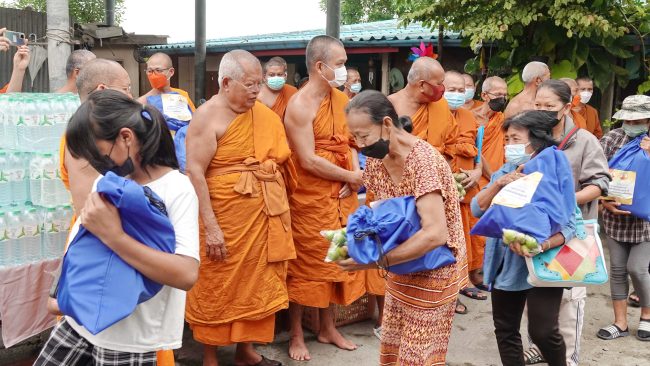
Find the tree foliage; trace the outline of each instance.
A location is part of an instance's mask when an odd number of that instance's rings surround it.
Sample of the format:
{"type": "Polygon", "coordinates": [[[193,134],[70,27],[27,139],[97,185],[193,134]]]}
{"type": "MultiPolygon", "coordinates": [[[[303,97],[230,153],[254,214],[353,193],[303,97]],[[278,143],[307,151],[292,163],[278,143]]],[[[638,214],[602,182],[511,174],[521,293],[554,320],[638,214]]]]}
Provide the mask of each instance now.
{"type": "MultiPolygon", "coordinates": [[[[86,23],[103,22],[105,17],[105,0],[69,0],[69,6],[70,16],[72,20],[78,23],[86,23]]],[[[46,6],[47,0],[9,0],[0,2],[1,6],[22,9],[30,7],[37,11],[42,12],[46,12],[46,6]]],[[[124,15],[125,9],[124,0],[115,0],[115,20],[118,25],[124,15]]]]}
{"type": "MultiPolygon", "coordinates": [[[[417,0],[401,3],[395,0],[340,0],[341,18],[342,24],[352,24],[386,20],[397,18],[399,14],[409,12],[414,9],[414,6],[419,6],[428,1],[424,0],[417,0]]],[[[327,4],[327,0],[320,0],[320,6],[322,11],[326,11],[327,4]]]]}
{"type": "MultiPolygon", "coordinates": [[[[551,65],[571,66],[570,73],[587,74],[594,79],[597,86],[602,89],[611,83],[613,72],[619,85],[624,86],[632,79],[640,77],[648,80],[647,86],[650,90],[648,75],[650,68],[650,58],[644,47],[639,45],[639,40],[647,40],[650,33],[650,4],[644,0],[497,0],[490,1],[476,0],[435,0],[426,2],[407,0],[394,0],[403,23],[419,21],[433,29],[442,24],[448,29],[459,31],[473,49],[480,50],[482,45],[494,44],[498,53],[491,57],[488,66],[491,73],[501,73],[518,72],[532,57],[545,57],[551,65]]],[[[480,66],[480,56],[468,65],[480,66]]],[[[513,79],[511,85],[518,84],[513,79]]]]}

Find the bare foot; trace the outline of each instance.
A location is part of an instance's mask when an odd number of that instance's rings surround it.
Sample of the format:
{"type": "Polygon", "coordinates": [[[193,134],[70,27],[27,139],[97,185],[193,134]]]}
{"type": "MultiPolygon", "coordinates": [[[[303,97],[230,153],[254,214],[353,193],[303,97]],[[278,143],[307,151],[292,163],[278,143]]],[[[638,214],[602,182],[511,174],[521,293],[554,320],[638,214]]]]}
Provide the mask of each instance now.
{"type": "Polygon", "coordinates": [[[291,336],[289,344],[289,355],[291,359],[298,361],[307,361],[312,360],[308,349],[305,344],[303,336],[291,336]]]}
{"type": "Polygon", "coordinates": [[[216,347],[207,345],[204,345],[204,347],[203,366],[218,366],[218,362],[216,350],[216,347]]]}
{"type": "Polygon", "coordinates": [[[234,360],[235,358],[235,365],[238,366],[255,365],[259,363],[263,360],[262,356],[256,352],[252,344],[250,343],[238,343],[237,345],[234,360]]]}
{"type": "Polygon", "coordinates": [[[352,351],[357,349],[358,347],[357,345],[343,337],[343,335],[335,328],[328,329],[321,329],[317,338],[318,342],[328,344],[332,344],[344,350],[352,351]]]}

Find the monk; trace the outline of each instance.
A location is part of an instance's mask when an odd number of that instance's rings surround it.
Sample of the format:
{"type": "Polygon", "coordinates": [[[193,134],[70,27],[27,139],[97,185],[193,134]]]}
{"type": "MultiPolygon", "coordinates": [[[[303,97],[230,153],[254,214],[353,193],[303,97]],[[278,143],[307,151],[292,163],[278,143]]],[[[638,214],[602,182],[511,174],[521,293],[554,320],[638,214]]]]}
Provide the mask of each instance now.
{"type": "Polygon", "coordinates": [[[580,99],[579,90],[577,82],[573,79],[569,78],[560,78],[559,80],[564,82],[571,88],[572,98],[572,102],[571,117],[574,121],[575,125],[583,129],[587,129],[586,120],[576,109],[580,103],[580,99]]]}
{"type": "Polygon", "coordinates": [[[534,101],[538,86],[543,82],[550,79],[550,70],[546,64],[538,61],[534,61],[528,63],[524,68],[521,75],[522,79],[525,84],[523,91],[513,98],[505,110],[505,118],[511,117],[523,111],[534,109],[534,101]]]}
{"type": "Polygon", "coordinates": [[[502,128],[503,123],[505,119],[503,111],[507,101],[507,84],[501,77],[493,76],[485,79],[482,86],[481,98],[485,103],[473,112],[479,125],[479,129],[477,143],[483,174],[479,182],[479,189],[485,187],[489,182],[493,172],[496,172],[505,162],[505,137],[502,128]],[[482,139],[479,137],[483,135],[482,139]]]}
{"type": "Polygon", "coordinates": [[[176,93],[181,95],[192,113],[196,110],[195,106],[187,92],[181,89],[171,87],[170,81],[175,72],[171,58],[167,54],[158,52],[152,55],[147,61],[146,74],[152,88],[150,91],[140,97],[138,101],[143,104],[147,104],[147,97],[156,96],[164,94],[176,93]]]}
{"type": "Polygon", "coordinates": [[[359,71],[355,68],[349,67],[351,68],[347,68],[347,80],[344,86],[343,91],[350,100],[359,93],[362,89],[361,77],[359,71]]]}
{"type": "Polygon", "coordinates": [[[279,365],[279,362],[266,359],[255,351],[252,343],[269,343],[274,339],[275,312],[288,307],[286,280],[288,260],[296,257],[291,231],[291,222],[285,177],[291,153],[288,146],[282,122],[276,114],[257,100],[263,78],[262,68],[258,59],[245,50],[234,50],[224,55],[219,66],[219,92],[197,110],[187,132],[187,170],[198,197],[201,222],[200,240],[201,256],[199,280],[188,293],[186,319],[192,329],[195,340],[204,344],[203,365],[218,365],[216,347],[236,344],[235,365],[279,365]]]}
{"type": "MultiPolygon", "coordinates": [[[[463,174],[465,178],[461,181],[466,191],[466,195],[461,201],[460,207],[467,251],[469,279],[476,286],[481,286],[485,289],[480,271],[483,266],[483,257],[485,242],[483,237],[470,235],[470,230],[478,220],[472,215],[470,205],[471,200],[479,191],[478,183],[482,175],[482,169],[481,162],[477,160],[478,150],[476,146],[478,123],[473,113],[462,106],[463,98],[466,92],[464,77],[456,71],[446,71],[444,80],[445,96],[459,128],[459,135],[454,148],[454,156],[456,169],[455,173],[463,174]]],[[[487,300],[487,295],[476,287],[465,287],[459,293],[476,300],[487,300]]],[[[463,309],[457,309],[461,314],[463,309]]]]}
{"type": "Polygon", "coordinates": [[[347,225],[347,218],[358,206],[357,192],[362,182],[362,174],[359,168],[357,153],[351,146],[344,110],[349,100],[338,88],[347,81],[345,65],[347,58],[343,45],[338,39],[327,36],[316,36],[309,43],[306,50],[306,61],[310,81],[290,100],[285,117],[285,126],[294,154],[292,158],[296,166],[298,185],[290,200],[293,234],[298,258],[290,263],[287,283],[290,300],[290,332],[289,355],[292,359],[301,361],[312,359],[305,344],[301,322],[304,306],[318,308],[320,326],[317,338],[319,342],[332,344],[346,350],[355,350],[357,346],[342,336],[336,328],[330,304],[349,305],[363,295],[365,289],[363,273],[344,272],[334,263],[324,263],[329,244],[318,232],[325,229],[337,229],[347,225]]]}
{"type": "Polygon", "coordinates": [[[273,57],[264,64],[264,82],[257,99],[272,110],[283,120],[288,103],[291,97],[297,92],[297,88],[291,85],[286,84],[287,78],[287,63],[282,57],[273,57]]]}
{"type": "Polygon", "coordinates": [[[473,78],[470,74],[464,73],[462,76],[464,80],[465,86],[465,93],[466,101],[463,107],[464,108],[472,110],[480,107],[483,103],[483,101],[474,99],[476,90],[475,82],[473,78]]]}
{"type": "Polygon", "coordinates": [[[593,94],[594,88],[593,80],[588,77],[581,77],[576,80],[578,86],[580,98],[580,103],[573,109],[576,111],[586,120],[586,129],[593,134],[599,139],[602,138],[603,134],[598,112],[595,108],[588,104],[593,94]]]}
{"type": "Polygon", "coordinates": [[[66,72],[67,80],[65,85],[61,88],[56,91],[56,93],[72,93],[77,94],[78,90],[76,85],[76,81],[79,74],[82,66],[89,61],[96,58],[95,54],[87,50],[83,49],[79,49],[72,52],[68,58],[66,64],[66,72]]]}
{"type": "Polygon", "coordinates": [[[443,154],[449,163],[453,165],[454,149],[458,135],[458,126],[450,110],[447,102],[443,97],[445,90],[443,83],[445,75],[442,65],[435,59],[428,57],[420,57],[413,63],[407,77],[408,82],[406,87],[388,97],[400,116],[405,115],[411,117],[413,124],[413,134],[426,141],[443,154]]]}

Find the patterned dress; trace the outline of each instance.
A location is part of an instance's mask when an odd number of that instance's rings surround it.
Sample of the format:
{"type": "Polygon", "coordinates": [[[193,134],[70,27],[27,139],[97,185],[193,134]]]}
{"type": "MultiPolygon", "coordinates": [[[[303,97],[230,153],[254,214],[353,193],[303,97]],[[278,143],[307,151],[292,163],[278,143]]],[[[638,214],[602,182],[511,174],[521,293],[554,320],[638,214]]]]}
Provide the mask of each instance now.
{"type": "Polygon", "coordinates": [[[387,279],[387,288],[383,320],[380,359],[380,365],[444,365],[458,291],[467,284],[467,261],[465,243],[457,191],[449,165],[440,153],[424,141],[419,140],[414,145],[405,161],[402,181],[398,184],[394,183],[381,160],[368,158],[364,178],[364,183],[368,189],[374,192],[378,200],[411,195],[417,198],[435,191],[440,191],[443,197],[448,233],[448,245],[457,259],[457,263],[439,269],[403,275],[389,273],[387,279]]]}

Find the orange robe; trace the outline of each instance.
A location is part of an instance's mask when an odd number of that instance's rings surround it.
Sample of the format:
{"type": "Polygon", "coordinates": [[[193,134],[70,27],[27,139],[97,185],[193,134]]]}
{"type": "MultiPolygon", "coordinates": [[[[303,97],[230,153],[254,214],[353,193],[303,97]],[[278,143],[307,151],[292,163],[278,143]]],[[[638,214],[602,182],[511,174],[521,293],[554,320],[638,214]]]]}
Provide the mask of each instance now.
{"type": "Polygon", "coordinates": [[[577,112],[573,110],[571,110],[571,117],[573,120],[575,125],[580,128],[583,129],[587,129],[587,124],[585,118],[577,112]]]}
{"type": "MultiPolygon", "coordinates": [[[[501,112],[496,112],[489,120],[484,130],[484,134],[482,150],[482,154],[485,159],[481,159],[483,163],[488,165],[490,169],[493,173],[502,167],[505,162],[505,135],[502,129],[504,118],[504,114],[501,112]]],[[[490,179],[483,176],[479,183],[480,188],[482,188],[488,184],[490,179]]]]}
{"type": "MultiPolygon", "coordinates": [[[[475,161],[478,151],[476,144],[477,131],[479,126],[472,112],[469,110],[461,108],[453,112],[455,118],[459,127],[459,135],[455,148],[455,164],[458,169],[471,170],[475,168],[475,161]]],[[[472,215],[470,205],[472,199],[479,191],[479,186],[475,186],[467,190],[466,195],[460,203],[460,209],[467,251],[468,271],[471,271],[482,268],[485,243],[485,238],[478,236],[470,235],[470,230],[478,220],[472,215]]]]}
{"type": "Polygon", "coordinates": [[[599,139],[601,139],[603,135],[602,127],[600,121],[598,111],[593,107],[587,104],[582,104],[582,109],[578,113],[585,119],[586,123],[586,129],[593,134],[599,139]]]}
{"type": "Polygon", "coordinates": [[[474,101],[470,110],[475,110],[481,107],[485,102],[481,100],[474,100],[474,101]]]}
{"type": "Polygon", "coordinates": [[[454,147],[458,134],[458,126],[456,121],[451,112],[445,99],[444,98],[439,101],[421,105],[414,115],[411,117],[413,124],[413,134],[426,141],[440,152],[449,161],[454,159],[454,147]]]}
{"type": "Polygon", "coordinates": [[[201,261],[198,281],[188,293],[186,311],[186,319],[192,328],[194,338],[201,343],[220,346],[241,342],[269,343],[274,339],[275,313],[288,307],[288,297],[286,285],[287,261],[296,257],[292,238],[288,199],[284,176],[290,154],[283,125],[278,116],[258,101],[251,110],[241,114],[232,121],[225,133],[218,141],[217,150],[205,173],[213,210],[224,235],[228,256],[224,262],[216,262],[206,258],[205,237],[205,228],[200,226],[201,261]]]}
{"type": "MultiPolygon", "coordinates": [[[[290,301],[301,305],[320,308],[326,308],[332,303],[348,305],[363,295],[365,291],[364,272],[353,273],[343,272],[336,264],[324,262],[329,244],[320,234],[320,230],[337,229],[346,226],[348,216],[359,206],[356,192],[345,199],[338,199],[338,193],[344,183],[318,178],[300,167],[296,154],[292,157],[297,172],[296,179],[298,186],[290,198],[291,215],[294,241],[298,255],[297,259],[290,262],[287,282],[290,301]]],[[[352,170],[352,152],[348,138],[349,132],[347,127],[344,109],[348,102],[347,95],[333,88],[329,95],[325,96],[313,122],[313,131],[315,143],[315,154],[344,169],[352,170]]]]}
{"type": "Polygon", "coordinates": [[[276,99],[274,105],[270,108],[284,121],[284,117],[288,103],[290,99],[298,90],[296,87],[286,84],[285,84],[276,99]]]}

